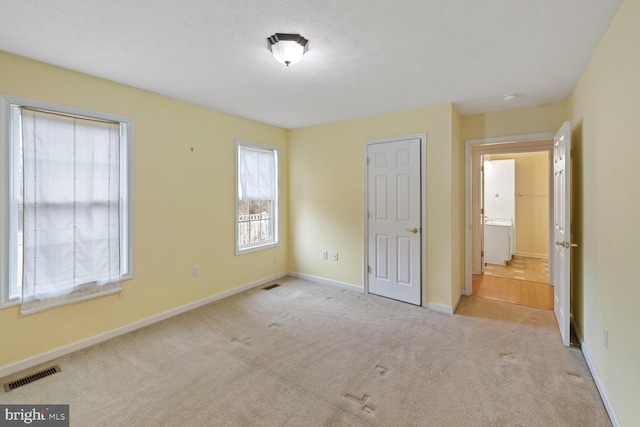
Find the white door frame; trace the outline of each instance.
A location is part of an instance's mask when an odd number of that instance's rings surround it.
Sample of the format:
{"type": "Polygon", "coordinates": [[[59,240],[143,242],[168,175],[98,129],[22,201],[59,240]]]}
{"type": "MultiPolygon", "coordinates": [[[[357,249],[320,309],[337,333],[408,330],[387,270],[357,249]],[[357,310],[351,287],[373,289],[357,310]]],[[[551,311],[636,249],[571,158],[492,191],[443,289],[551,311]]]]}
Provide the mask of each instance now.
{"type": "Polygon", "coordinates": [[[428,230],[427,226],[426,205],[426,133],[420,133],[365,141],[364,145],[363,162],[364,179],[363,194],[364,254],[364,292],[369,295],[369,282],[368,278],[369,256],[368,201],[368,169],[367,160],[368,146],[374,144],[390,142],[409,139],[419,139],[421,156],[420,161],[421,180],[420,198],[422,231],[420,244],[421,248],[420,276],[421,290],[421,306],[427,307],[427,261],[426,245],[428,230]]]}
{"type": "MultiPolygon", "coordinates": [[[[541,133],[528,134],[489,138],[474,139],[465,141],[465,282],[464,295],[472,295],[472,273],[481,269],[479,255],[474,266],[474,253],[480,254],[481,247],[480,234],[477,232],[474,239],[472,231],[475,227],[479,227],[479,186],[473,186],[473,181],[477,182],[480,178],[480,172],[478,167],[472,168],[473,162],[478,166],[481,155],[524,152],[547,151],[549,159],[549,216],[551,220],[553,213],[553,139],[556,132],[545,132],[541,133]],[[474,152],[473,147],[483,147],[474,152]]],[[[551,246],[553,239],[553,221],[549,220],[549,254],[551,254],[551,246]]],[[[550,277],[552,277],[553,266],[550,259],[550,277]]]]}

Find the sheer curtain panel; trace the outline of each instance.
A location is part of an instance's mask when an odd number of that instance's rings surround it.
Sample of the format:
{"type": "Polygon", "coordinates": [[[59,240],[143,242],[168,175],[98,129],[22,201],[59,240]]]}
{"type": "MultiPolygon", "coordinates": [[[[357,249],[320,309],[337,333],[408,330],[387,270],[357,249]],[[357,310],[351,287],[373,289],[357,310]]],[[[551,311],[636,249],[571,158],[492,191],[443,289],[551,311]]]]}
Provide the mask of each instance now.
{"type": "Polygon", "coordinates": [[[61,305],[120,291],[120,146],[120,132],[119,123],[101,121],[22,108],[23,198],[23,224],[22,231],[23,252],[22,315],[61,305]]]}
{"type": "Polygon", "coordinates": [[[239,159],[240,199],[244,201],[261,200],[272,200],[276,199],[276,162],[274,150],[268,150],[239,145],[239,159]]]}

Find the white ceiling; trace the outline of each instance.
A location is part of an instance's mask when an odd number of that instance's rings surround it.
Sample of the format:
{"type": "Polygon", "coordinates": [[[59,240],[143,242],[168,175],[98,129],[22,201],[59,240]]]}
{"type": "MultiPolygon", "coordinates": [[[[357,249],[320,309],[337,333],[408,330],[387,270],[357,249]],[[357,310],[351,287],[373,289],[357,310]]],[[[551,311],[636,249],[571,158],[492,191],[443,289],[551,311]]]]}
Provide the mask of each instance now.
{"type": "Polygon", "coordinates": [[[277,0],[0,0],[0,50],[112,80],[225,112],[286,128],[294,128],[449,102],[454,102],[461,114],[468,114],[547,104],[567,99],[622,0],[277,0]],[[288,68],[275,61],[267,47],[267,37],[277,32],[299,33],[309,40],[309,50],[299,63],[288,68]],[[520,96],[507,103],[501,98],[512,91],[520,96]]]}

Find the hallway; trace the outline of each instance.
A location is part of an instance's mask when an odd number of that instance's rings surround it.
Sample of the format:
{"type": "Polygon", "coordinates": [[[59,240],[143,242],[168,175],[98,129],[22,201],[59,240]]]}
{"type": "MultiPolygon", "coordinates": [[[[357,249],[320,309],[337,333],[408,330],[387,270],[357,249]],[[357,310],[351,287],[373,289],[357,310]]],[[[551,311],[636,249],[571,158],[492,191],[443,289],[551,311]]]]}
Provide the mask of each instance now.
{"type": "Polygon", "coordinates": [[[484,273],[485,275],[501,277],[549,284],[549,262],[548,258],[538,258],[514,255],[512,259],[505,265],[485,264],[484,273]]]}
{"type": "Polygon", "coordinates": [[[472,295],[484,298],[547,310],[553,310],[554,287],[548,284],[487,275],[473,275],[472,286],[472,295]]]}

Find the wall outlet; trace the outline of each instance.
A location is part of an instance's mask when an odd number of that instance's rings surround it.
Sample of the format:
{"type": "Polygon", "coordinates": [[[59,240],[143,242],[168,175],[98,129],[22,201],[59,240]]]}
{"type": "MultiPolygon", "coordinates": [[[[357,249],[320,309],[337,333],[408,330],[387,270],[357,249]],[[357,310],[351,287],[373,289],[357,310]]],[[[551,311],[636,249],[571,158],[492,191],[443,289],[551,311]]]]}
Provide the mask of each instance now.
{"type": "Polygon", "coordinates": [[[334,261],[338,261],[338,252],[334,252],[333,255],[333,259],[334,261]]]}
{"type": "Polygon", "coordinates": [[[605,349],[608,349],[608,340],[609,342],[608,335],[608,331],[609,330],[605,329],[603,331],[603,342],[605,349]]]}
{"type": "Polygon", "coordinates": [[[328,258],[328,251],[326,250],[322,250],[322,259],[327,260],[328,258]]]}
{"type": "Polygon", "coordinates": [[[194,265],[196,266],[193,266],[193,277],[198,277],[200,274],[200,267],[198,265],[194,265]]]}

